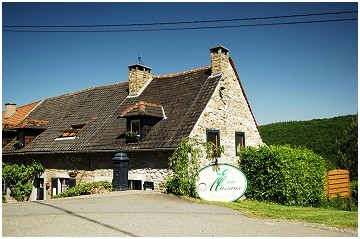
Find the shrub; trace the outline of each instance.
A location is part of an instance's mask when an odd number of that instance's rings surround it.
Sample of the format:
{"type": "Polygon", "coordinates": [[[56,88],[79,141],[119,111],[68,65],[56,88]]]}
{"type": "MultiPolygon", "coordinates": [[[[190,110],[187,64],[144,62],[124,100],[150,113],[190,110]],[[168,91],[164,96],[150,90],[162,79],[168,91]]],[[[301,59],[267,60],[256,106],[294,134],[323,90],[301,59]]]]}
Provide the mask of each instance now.
{"type": "Polygon", "coordinates": [[[168,177],[166,183],[166,188],[168,193],[172,193],[177,195],[193,197],[197,197],[196,184],[199,172],[199,164],[201,158],[205,158],[213,163],[217,163],[217,158],[221,156],[224,151],[224,147],[221,146],[217,147],[213,150],[213,144],[210,142],[202,142],[199,138],[183,137],[180,144],[176,149],[169,159],[168,173],[168,177]]]}
{"type": "Polygon", "coordinates": [[[108,181],[98,181],[100,182],[96,182],[81,184],[77,185],[59,194],[54,196],[54,198],[72,197],[73,196],[85,195],[92,194],[93,191],[96,191],[93,189],[97,189],[104,188],[105,190],[112,191],[112,184],[108,181]]]}
{"type": "MultiPolygon", "coordinates": [[[[33,186],[32,184],[35,178],[39,175],[43,173],[45,169],[39,162],[33,161],[32,164],[25,166],[24,164],[18,165],[20,164],[14,164],[2,163],[2,177],[5,183],[10,190],[11,191],[10,196],[14,198],[18,201],[28,200],[31,194],[33,186]]],[[[5,199],[3,196],[3,203],[5,199]]]]}
{"type": "Polygon", "coordinates": [[[241,153],[239,159],[239,166],[247,176],[248,182],[247,197],[261,201],[269,201],[285,205],[308,206],[306,205],[318,206],[322,203],[324,196],[325,168],[325,162],[323,158],[308,149],[296,146],[292,147],[288,146],[262,146],[258,148],[246,147],[241,153]]]}

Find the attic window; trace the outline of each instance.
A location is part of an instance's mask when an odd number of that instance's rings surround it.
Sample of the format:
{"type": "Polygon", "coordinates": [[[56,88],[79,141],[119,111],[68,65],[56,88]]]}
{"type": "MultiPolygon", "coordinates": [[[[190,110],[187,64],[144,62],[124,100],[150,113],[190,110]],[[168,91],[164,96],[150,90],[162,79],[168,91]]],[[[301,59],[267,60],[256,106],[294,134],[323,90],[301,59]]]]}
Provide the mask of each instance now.
{"type": "Polygon", "coordinates": [[[85,125],[86,124],[80,124],[76,125],[72,125],[69,129],[67,129],[59,132],[62,132],[62,136],[61,134],[56,140],[67,139],[75,139],[78,133],[85,125]]]}
{"type": "Polygon", "coordinates": [[[138,120],[131,120],[130,123],[130,128],[131,132],[138,134],[136,135],[140,137],[140,120],[136,119],[138,120]]]}

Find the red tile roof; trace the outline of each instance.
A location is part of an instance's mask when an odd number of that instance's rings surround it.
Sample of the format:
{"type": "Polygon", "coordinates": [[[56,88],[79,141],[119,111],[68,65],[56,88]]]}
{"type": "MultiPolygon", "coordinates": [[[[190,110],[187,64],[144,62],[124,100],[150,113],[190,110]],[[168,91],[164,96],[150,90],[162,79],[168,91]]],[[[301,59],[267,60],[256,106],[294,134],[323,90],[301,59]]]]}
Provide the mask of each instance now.
{"type": "Polygon", "coordinates": [[[37,102],[32,103],[22,106],[16,108],[16,112],[11,116],[9,118],[5,118],[5,111],[2,112],[2,128],[4,128],[6,126],[12,128],[14,127],[22,121],[36,106],[38,106],[41,101],[37,101],[37,102]]]}

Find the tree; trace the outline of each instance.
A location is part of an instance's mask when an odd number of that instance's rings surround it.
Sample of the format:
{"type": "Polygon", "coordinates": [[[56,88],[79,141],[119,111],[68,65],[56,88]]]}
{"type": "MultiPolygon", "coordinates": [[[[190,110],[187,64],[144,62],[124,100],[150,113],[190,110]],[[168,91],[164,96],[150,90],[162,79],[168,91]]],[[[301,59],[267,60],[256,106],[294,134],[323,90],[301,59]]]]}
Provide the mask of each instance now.
{"type": "Polygon", "coordinates": [[[340,160],[339,165],[344,168],[348,170],[349,170],[351,180],[357,180],[358,176],[358,130],[357,115],[353,118],[352,122],[349,127],[345,130],[344,137],[339,140],[338,139],[339,149],[340,160]]]}
{"type": "Polygon", "coordinates": [[[30,165],[26,166],[22,164],[21,165],[15,164],[2,163],[2,175],[3,179],[8,187],[9,187],[11,192],[10,196],[14,197],[17,201],[21,201],[28,200],[31,194],[32,190],[32,183],[35,178],[43,173],[45,169],[39,162],[34,162],[30,165]]]}

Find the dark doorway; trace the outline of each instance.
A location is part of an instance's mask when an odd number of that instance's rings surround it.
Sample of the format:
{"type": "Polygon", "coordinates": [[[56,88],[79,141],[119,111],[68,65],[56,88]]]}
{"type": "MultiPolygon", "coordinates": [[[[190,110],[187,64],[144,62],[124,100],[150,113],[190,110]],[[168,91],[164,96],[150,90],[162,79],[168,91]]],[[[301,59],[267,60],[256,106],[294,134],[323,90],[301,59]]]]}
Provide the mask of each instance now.
{"type": "Polygon", "coordinates": [[[44,178],[36,178],[36,200],[44,200],[44,178]]]}

